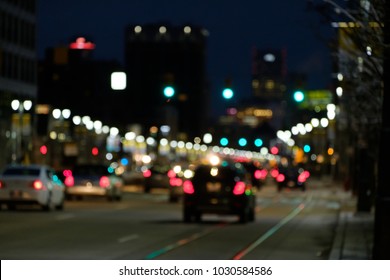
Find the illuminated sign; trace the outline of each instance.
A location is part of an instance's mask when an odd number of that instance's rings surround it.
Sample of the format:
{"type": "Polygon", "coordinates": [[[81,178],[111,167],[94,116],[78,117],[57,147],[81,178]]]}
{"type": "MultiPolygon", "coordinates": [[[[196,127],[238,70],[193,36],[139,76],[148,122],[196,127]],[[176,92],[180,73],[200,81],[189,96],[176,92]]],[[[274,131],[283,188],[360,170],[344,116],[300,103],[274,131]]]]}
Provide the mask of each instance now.
{"type": "Polygon", "coordinates": [[[310,91],[305,91],[304,93],[305,97],[303,101],[298,105],[302,108],[306,108],[311,109],[318,107],[321,109],[325,109],[327,104],[332,103],[332,93],[328,90],[312,90],[310,91]]]}
{"type": "Polygon", "coordinates": [[[85,38],[83,37],[78,37],[75,42],[70,43],[70,49],[90,50],[96,49],[95,48],[95,44],[91,42],[87,42],[85,38]]]}

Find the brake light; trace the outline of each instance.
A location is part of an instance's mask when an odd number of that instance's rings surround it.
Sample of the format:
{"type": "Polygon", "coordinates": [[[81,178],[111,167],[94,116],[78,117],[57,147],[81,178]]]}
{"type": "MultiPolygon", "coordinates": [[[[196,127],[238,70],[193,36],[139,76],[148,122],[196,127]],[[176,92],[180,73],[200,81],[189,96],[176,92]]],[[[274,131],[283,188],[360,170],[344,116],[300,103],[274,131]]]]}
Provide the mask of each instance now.
{"type": "Polygon", "coordinates": [[[67,187],[71,187],[74,186],[74,177],[72,176],[69,176],[65,177],[64,183],[67,187]]]}
{"type": "Polygon", "coordinates": [[[241,195],[245,193],[246,187],[245,183],[241,181],[240,181],[236,183],[233,190],[233,194],[236,195],[241,195]]]}
{"type": "Polygon", "coordinates": [[[276,176],[276,181],[280,183],[285,181],[285,175],[280,173],[276,176]]]}
{"type": "Polygon", "coordinates": [[[171,186],[176,187],[178,187],[182,185],[182,179],[178,178],[170,178],[169,181],[171,186]]]}
{"type": "Polygon", "coordinates": [[[99,183],[100,187],[105,188],[109,187],[110,183],[110,181],[108,177],[106,176],[102,176],[99,181],[99,183]]]}
{"type": "Polygon", "coordinates": [[[4,188],[5,187],[5,183],[2,181],[0,181],[0,189],[4,188]]]}
{"type": "Polygon", "coordinates": [[[35,190],[39,190],[43,189],[44,185],[43,185],[42,181],[38,180],[34,180],[36,181],[33,181],[32,186],[35,190]]]}
{"type": "Polygon", "coordinates": [[[303,183],[307,180],[308,177],[309,179],[310,173],[307,171],[303,171],[303,172],[299,174],[298,178],[298,182],[303,183]]]}
{"type": "Polygon", "coordinates": [[[254,172],[254,176],[256,179],[260,179],[262,180],[266,178],[268,172],[266,171],[268,170],[263,169],[261,170],[257,170],[254,172]]]}
{"type": "Polygon", "coordinates": [[[271,170],[271,176],[274,178],[278,178],[276,177],[280,174],[279,173],[278,169],[275,168],[271,170]]]}
{"type": "Polygon", "coordinates": [[[147,170],[143,171],[143,175],[145,179],[146,178],[150,177],[152,173],[151,172],[148,168],[147,170]]]}
{"type": "Polygon", "coordinates": [[[186,194],[193,194],[195,192],[192,182],[188,180],[186,180],[185,182],[184,180],[183,187],[183,192],[186,194]]]}
{"type": "Polygon", "coordinates": [[[176,172],[175,171],[171,169],[171,170],[168,171],[167,176],[170,178],[175,178],[176,176],[176,172]]]}

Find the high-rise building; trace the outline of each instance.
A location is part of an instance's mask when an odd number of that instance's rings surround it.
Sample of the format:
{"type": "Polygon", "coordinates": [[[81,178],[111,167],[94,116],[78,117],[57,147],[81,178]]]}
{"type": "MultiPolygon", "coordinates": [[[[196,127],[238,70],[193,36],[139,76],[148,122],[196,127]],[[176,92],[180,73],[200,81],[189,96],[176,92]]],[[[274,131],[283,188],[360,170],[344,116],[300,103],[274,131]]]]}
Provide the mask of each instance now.
{"type": "Polygon", "coordinates": [[[165,125],[171,126],[171,137],[186,138],[192,140],[191,137],[197,136],[205,130],[209,112],[209,95],[206,74],[206,51],[207,31],[203,28],[195,26],[175,26],[168,24],[149,24],[147,25],[128,25],[125,31],[125,69],[127,76],[127,89],[122,98],[123,104],[128,109],[122,115],[131,122],[140,124],[146,132],[151,127],[165,125]]]}
{"type": "Polygon", "coordinates": [[[45,58],[39,63],[39,89],[38,100],[40,104],[48,104],[53,108],[66,109],[70,109],[73,115],[89,116],[94,120],[98,119],[111,125],[117,125],[120,120],[117,113],[120,106],[120,102],[116,102],[116,93],[111,87],[110,77],[113,72],[121,70],[119,62],[108,60],[96,60],[93,56],[95,44],[85,37],[77,37],[67,45],[53,47],[46,50],[45,58]]]}
{"type": "Polygon", "coordinates": [[[271,100],[283,99],[286,88],[287,69],[286,62],[286,51],[282,49],[275,50],[261,49],[254,48],[252,52],[252,91],[253,95],[256,99],[271,100]]]}
{"type": "Polygon", "coordinates": [[[0,0],[0,145],[2,148],[2,154],[0,157],[0,167],[12,161],[20,161],[27,153],[31,148],[32,135],[33,113],[37,92],[37,73],[36,66],[37,62],[36,49],[36,0],[0,0]]]}

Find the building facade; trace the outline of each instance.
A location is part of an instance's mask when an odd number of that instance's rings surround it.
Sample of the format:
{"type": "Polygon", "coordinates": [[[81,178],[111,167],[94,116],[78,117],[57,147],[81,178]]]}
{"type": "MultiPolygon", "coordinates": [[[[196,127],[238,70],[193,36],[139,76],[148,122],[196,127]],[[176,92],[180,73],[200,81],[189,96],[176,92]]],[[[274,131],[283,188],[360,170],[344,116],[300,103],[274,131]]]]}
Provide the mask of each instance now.
{"type": "Polygon", "coordinates": [[[208,119],[209,109],[209,97],[206,67],[206,53],[207,31],[203,28],[189,25],[183,26],[175,26],[164,23],[159,24],[137,25],[128,25],[125,31],[125,71],[127,75],[127,89],[122,98],[123,104],[127,109],[122,116],[132,122],[141,125],[147,134],[149,127],[159,127],[167,124],[171,130],[171,137],[186,140],[191,140],[205,131],[208,119]],[[172,93],[163,93],[168,86],[172,93]]]}
{"type": "Polygon", "coordinates": [[[0,145],[2,148],[0,159],[0,168],[6,164],[12,162],[17,162],[25,160],[31,150],[34,128],[33,130],[34,117],[33,110],[36,103],[37,91],[37,69],[36,34],[36,0],[0,0],[0,145]]]}

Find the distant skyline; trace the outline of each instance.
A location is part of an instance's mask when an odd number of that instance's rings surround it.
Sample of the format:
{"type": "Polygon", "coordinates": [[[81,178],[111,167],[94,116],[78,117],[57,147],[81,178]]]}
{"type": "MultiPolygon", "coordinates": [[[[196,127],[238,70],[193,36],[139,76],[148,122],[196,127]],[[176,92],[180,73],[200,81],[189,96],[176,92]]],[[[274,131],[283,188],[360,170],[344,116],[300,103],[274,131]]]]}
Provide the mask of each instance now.
{"type": "MultiPolygon", "coordinates": [[[[287,49],[287,71],[307,74],[309,89],[328,88],[331,80],[331,56],[325,42],[319,38],[323,31],[330,35],[331,27],[326,24],[318,25],[320,21],[318,14],[305,12],[306,0],[247,1],[221,0],[198,1],[178,0],[155,1],[149,0],[70,0],[66,1],[54,0],[38,0],[38,58],[43,58],[45,49],[51,47],[68,44],[70,39],[76,36],[85,36],[96,44],[95,59],[114,59],[123,63],[124,55],[124,41],[125,27],[129,24],[144,24],[166,22],[176,25],[190,24],[204,27],[209,33],[207,44],[207,71],[211,84],[212,103],[220,104],[222,100],[221,93],[226,77],[231,77],[237,99],[250,96],[251,82],[251,51],[253,47],[261,49],[287,49]]],[[[213,111],[218,109],[216,104],[213,111]]]]}

